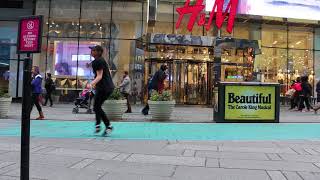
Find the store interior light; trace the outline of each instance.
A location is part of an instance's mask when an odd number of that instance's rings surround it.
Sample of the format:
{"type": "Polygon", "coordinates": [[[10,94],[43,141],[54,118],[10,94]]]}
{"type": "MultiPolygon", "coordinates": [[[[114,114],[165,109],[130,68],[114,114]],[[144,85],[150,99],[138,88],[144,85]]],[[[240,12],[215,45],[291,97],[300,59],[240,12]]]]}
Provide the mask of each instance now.
{"type": "Polygon", "coordinates": [[[301,41],[297,41],[299,42],[296,42],[296,46],[297,45],[301,44],[301,41]]]}
{"type": "Polygon", "coordinates": [[[274,45],[278,43],[278,41],[274,41],[273,44],[274,45]]]}

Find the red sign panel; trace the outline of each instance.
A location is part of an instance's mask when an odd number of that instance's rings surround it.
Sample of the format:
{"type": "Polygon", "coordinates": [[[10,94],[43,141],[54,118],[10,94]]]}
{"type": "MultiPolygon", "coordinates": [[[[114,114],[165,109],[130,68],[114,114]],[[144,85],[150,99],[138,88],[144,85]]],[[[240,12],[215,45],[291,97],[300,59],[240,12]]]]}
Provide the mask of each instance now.
{"type": "Polygon", "coordinates": [[[41,46],[42,20],[42,16],[30,16],[32,17],[27,17],[20,19],[19,25],[17,53],[39,53],[41,50],[41,46]]]}
{"type": "Polygon", "coordinates": [[[228,4],[227,5],[225,10],[223,9],[225,1],[226,0],[215,0],[215,2],[212,11],[210,12],[210,16],[207,22],[206,21],[206,14],[202,12],[205,7],[203,4],[203,0],[197,0],[195,4],[194,5],[190,5],[190,0],[186,0],[186,2],[184,6],[176,9],[176,10],[179,14],[179,18],[176,24],[176,29],[178,29],[185,14],[190,14],[190,16],[189,21],[187,25],[187,29],[191,32],[195,23],[197,22],[198,26],[205,26],[205,27],[207,31],[210,29],[213,19],[216,18],[216,25],[220,30],[222,26],[224,21],[228,14],[227,30],[230,34],[232,32],[236,15],[239,0],[230,0],[228,4]]]}

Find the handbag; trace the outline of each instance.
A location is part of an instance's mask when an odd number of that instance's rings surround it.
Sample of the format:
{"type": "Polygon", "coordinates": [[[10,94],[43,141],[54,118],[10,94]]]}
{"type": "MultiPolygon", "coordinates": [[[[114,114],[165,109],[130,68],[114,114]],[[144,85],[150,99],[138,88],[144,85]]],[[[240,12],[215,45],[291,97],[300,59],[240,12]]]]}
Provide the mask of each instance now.
{"type": "Polygon", "coordinates": [[[297,90],[291,89],[289,89],[285,94],[286,96],[290,96],[290,97],[294,95],[296,91],[297,90]]]}

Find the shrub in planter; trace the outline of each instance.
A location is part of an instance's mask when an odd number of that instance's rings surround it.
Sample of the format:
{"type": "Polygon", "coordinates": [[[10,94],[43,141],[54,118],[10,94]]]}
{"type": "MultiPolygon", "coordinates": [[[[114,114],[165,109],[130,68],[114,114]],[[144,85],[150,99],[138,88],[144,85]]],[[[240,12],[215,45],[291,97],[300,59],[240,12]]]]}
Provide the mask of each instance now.
{"type": "Polygon", "coordinates": [[[172,99],[172,95],[170,91],[165,91],[160,94],[156,91],[153,91],[151,94],[150,100],[148,102],[150,109],[150,111],[152,116],[152,120],[159,120],[163,121],[166,120],[170,120],[171,115],[173,111],[175,105],[175,101],[173,100],[172,99]]]}
{"type": "Polygon", "coordinates": [[[122,120],[122,117],[127,107],[125,98],[123,97],[119,89],[115,89],[108,99],[105,102],[103,106],[103,108],[109,119],[109,120],[113,121],[118,120],[122,120]]]}
{"type": "Polygon", "coordinates": [[[12,99],[6,90],[0,89],[0,117],[6,117],[8,113],[11,103],[12,99]]]}

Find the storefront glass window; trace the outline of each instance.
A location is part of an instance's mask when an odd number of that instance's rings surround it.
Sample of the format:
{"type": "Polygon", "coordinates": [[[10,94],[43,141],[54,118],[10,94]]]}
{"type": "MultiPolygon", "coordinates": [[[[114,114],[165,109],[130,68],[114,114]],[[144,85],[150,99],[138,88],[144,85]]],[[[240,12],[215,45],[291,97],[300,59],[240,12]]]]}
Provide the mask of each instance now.
{"type": "Polygon", "coordinates": [[[313,49],[313,35],[312,28],[303,28],[293,27],[289,27],[289,32],[288,36],[289,44],[288,43],[289,48],[300,49],[309,49],[307,50],[313,49]]]}
{"type": "Polygon", "coordinates": [[[142,3],[138,1],[139,2],[118,1],[113,1],[112,12],[112,21],[114,25],[111,30],[112,34],[111,35],[112,38],[117,38],[134,39],[141,35],[142,13],[142,3]]]}
{"type": "Polygon", "coordinates": [[[261,35],[262,41],[262,46],[269,47],[274,47],[287,48],[287,33],[286,26],[280,26],[266,25],[262,25],[261,35]]]}

